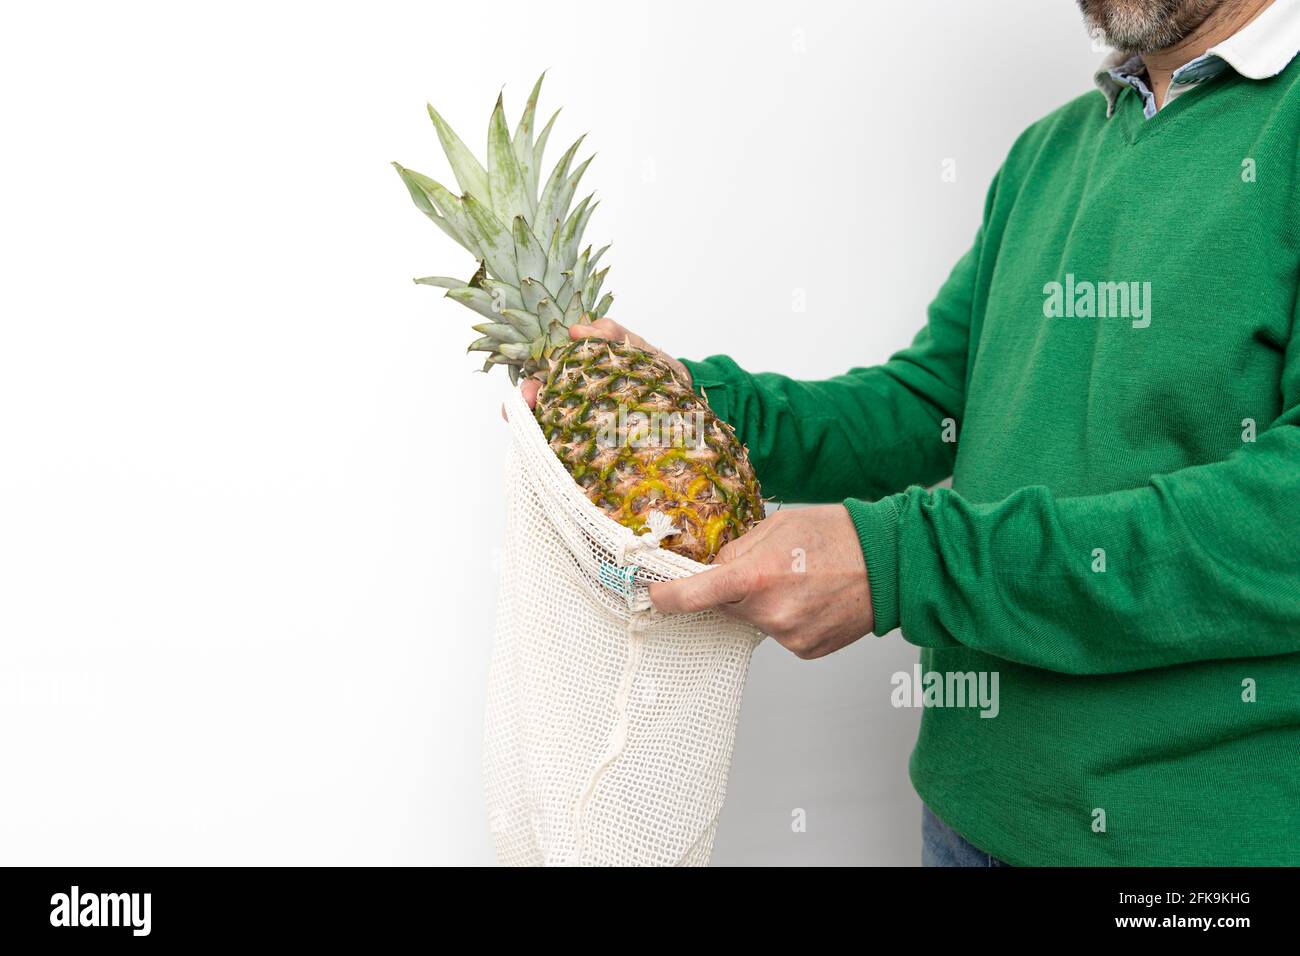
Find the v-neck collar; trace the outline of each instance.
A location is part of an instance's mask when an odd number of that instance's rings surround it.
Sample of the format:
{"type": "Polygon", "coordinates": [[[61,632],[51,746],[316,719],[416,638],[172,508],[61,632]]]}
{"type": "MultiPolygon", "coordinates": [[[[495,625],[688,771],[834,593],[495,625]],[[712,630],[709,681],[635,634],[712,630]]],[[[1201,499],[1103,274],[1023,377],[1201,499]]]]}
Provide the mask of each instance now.
{"type": "Polygon", "coordinates": [[[1117,97],[1114,114],[1109,121],[1123,123],[1126,142],[1135,144],[1162,131],[1177,120],[1182,114],[1207,98],[1217,95],[1243,82],[1243,78],[1236,73],[1229,72],[1192,87],[1148,119],[1145,115],[1141,94],[1127,86],[1117,97]]]}
{"type": "MultiPolygon", "coordinates": [[[[1150,122],[1189,93],[1203,85],[1224,77],[1205,77],[1203,70],[1213,66],[1218,73],[1221,64],[1231,68],[1233,75],[1253,80],[1264,80],[1280,74],[1300,52],[1300,0],[1274,0],[1271,5],[1235,34],[1210,48],[1202,56],[1195,58],[1175,71],[1171,88],[1175,94],[1146,121],[1150,122]],[[1180,77],[1190,81],[1183,90],[1176,86],[1180,77]]],[[[1113,116],[1120,95],[1132,85],[1116,74],[1145,70],[1138,56],[1112,51],[1094,74],[1094,81],[1107,100],[1107,116],[1113,116]]]]}

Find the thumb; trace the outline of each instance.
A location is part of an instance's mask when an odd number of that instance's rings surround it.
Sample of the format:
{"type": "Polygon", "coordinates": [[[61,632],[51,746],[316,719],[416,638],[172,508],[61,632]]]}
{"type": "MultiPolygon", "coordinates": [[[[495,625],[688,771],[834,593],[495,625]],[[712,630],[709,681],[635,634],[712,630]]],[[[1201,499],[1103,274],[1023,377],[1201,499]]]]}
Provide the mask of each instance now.
{"type": "Polygon", "coordinates": [[[520,390],[525,401],[530,409],[535,408],[537,402],[537,398],[541,388],[542,382],[535,378],[530,377],[523,380],[520,384],[520,390]]]}
{"type": "Polygon", "coordinates": [[[743,571],[743,565],[738,564],[715,565],[713,569],[700,572],[689,577],[673,581],[652,583],[649,588],[650,600],[657,611],[667,614],[697,612],[740,601],[748,594],[747,578],[743,571]]]}

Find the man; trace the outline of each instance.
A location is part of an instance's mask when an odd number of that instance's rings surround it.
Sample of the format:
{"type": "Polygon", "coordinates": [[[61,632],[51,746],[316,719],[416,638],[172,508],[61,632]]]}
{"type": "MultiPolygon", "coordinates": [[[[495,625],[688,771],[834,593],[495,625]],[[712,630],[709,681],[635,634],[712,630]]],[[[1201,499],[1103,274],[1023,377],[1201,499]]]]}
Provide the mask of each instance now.
{"type": "MultiPolygon", "coordinates": [[[[927,708],[909,772],[926,806],[925,862],[943,864],[1300,864],[1300,236],[1300,0],[1079,0],[1086,19],[1119,51],[1098,75],[1098,87],[1031,126],[1016,142],[990,188],[975,243],[941,289],[915,342],[883,365],[812,383],[745,371],[725,355],[676,365],[746,443],[766,493],[787,501],[839,503],[779,512],[724,549],[710,572],[651,588],[653,604],[665,614],[716,608],[755,624],[802,658],[826,656],[868,633],[900,632],[920,648],[924,672],[998,675],[1000,700],[995,720],[970,707],[927,708]],[[791,570],[795,548],[806,554],[806,572],[791,570]],[[952,489],[924,490],[949,474],[952,489]]],[[[572,333],[642,340],[605,320],[572,333]]]]}

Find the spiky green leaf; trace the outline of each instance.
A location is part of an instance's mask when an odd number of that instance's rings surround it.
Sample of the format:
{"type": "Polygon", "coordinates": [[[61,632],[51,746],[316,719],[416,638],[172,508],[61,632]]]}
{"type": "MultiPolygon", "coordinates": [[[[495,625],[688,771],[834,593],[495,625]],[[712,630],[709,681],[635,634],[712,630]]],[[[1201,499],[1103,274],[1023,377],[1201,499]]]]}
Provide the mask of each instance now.
{"type": "Polygon", "coordinates": [[[518,276],[514,261],[513,239],[508,230],[489,208],[470,193],[462,197],[464,207],[475,227],[483,257],[488,269],[495,278],[501,279],[512,285],[518,285],[518,276]]]}
{"type": "Polygon", "coordinates": [[[432,219],[452,238],[478,258],[481,254],[475,228],[466,215],[459,199],[430,177],[393,163],[417,207],[432,219]]]}
{"type": "Polygon", "coordinates": [[[589,246],[579,252],[583,232],[597,204],[588,196],[569,210],[591,156],[574,168],[575,155],[585,138],[579,138],[554,167],[540,197],[537,190],[545,148],[560,111],[556,110],[535,138],[533,134],[543,74],[534,85],[512,137],[507,133],[503,103],[499,96],[489,124],[487,168],[475,158],[432,106],[428,109],[463,194],[458,196],[428,177],[394,164],[418,208],[478,259],[478,270],[468,284],[447,276],[424,276],[415,282],[447,289],[447,295],[489,320],[473,327],[481,335],[470,349],[488,352],[482,368],[505,365],[512,381],[545,370],[548,357],[568,343],[568,328],[580,321],[591,321],[607,313],[614,297],[607,293],[591,308],[608,270],[595,268],[608,245],[593,254],[589,246]]]}
{"type": "Polygon", "coordinates": [[[537,315],[527,310],[518,310],[511,308],[501,310],[500,319],[511,325],[520,332],[530,341],[542,335],[542,329],[537,315]]]}
{"type": "Polygon", "coordinates": [[[393,166],[406,186],[412,200],[419,210],[429,216],[441,219],[441,215],[424,185],[425,181],[433,182],[427,178],[413,170],[409,170],[394,161],[393,166]]]}
{"type": "Polygon", "coordinates": [[[576,167],[570,175],[566,184],[570,200],[576,190],[586,170],[594,159],[595,155],[594,153],[576,167]]]}
{"type": "Polygon", "coordinates": [[[434,201],[429,188],[433,181],[427,177],[406,168],[394,161],[393,165],[406,187],[416,207],[437,224],[442,231],[459,244],[468,248],[473,241],[472,235],[467,237],[442,215],[434,201]]]}
{"type": "Polygon", "coordinates": [[[575,287],[579,289],[583,288],[589,275],[589,270],[588,259],[592,248],[588,245],[578,256],[573,269],[575,287]]]}
{"type": "Polygon", "coordinates": [[[519,290],[505,282],[489,278],[484,278],[481,283],[482,287],[504,308],[523,308],[523,302],[519,290]]]}
{"type": "Polygon", "coordinates": [[[489,183],[486,171],[461,140],[430,103],[427,108],[462,193],[471,193],[485,197],[490,197],[489,183]]]}
{"type": "Polygon", "coordinates": [[[512,145],[518,165],[523,175],[525,192],[530,202],[529,219],[534,218],[536,211],[536,188],[537,176],[534,158],[533,129],[536,107],[545,74],[545,71],[536,82],[528,98],[512,139],[512,145]]]}
{"type": "Polygon", "coordinates": [[[458,289],[452,289],[447,292],[447,297],[466,306],[481,315],[494,321],[498,321],[503,311],[502,306],[490,293],[480,288],[465,287],[458,289]]]}
{"type": "Polygon", "coordinates": [[[540,301],[548,295],[542,281],[527,277],[521,278],[520,291],[524,309],[535,314],[540,301]]]}
{"type": "Polygon", "coordinates": [[[591,202],[592,196],[588,195],[578,205],[565,223],[561,233],[561,241],[558,254],[566,269],[572,269],[576,259],[577,250],[591,214],[599,204],[591,202]]]}
{"type": "Polygon", "coordinates": [[[608,268],[593,273],[588,279],[582,291],[582,299],[586,310],[591,311],[597,302],[604,279],[608,271],[608,268]]]}
{"type": "Polygon", "coordinates": [[[508,323],[482,323],[471,327],[476,331],[487,337],[499,342],[525,343],[530,339],[508,323]]]}
{"type": "Polygon", "coordinates": [[[563,313],[550,298],[542,300],[539,304],[538,315],[544,330],[553,330],[557,326],[563,327],[563,313]]]}
{"type": "Polygon", "coordinates": [[[533,195],[537,195],[544,152],[556,119],[560,112],[558,108],[552,115],[539,134],[532,148],[533,158],[530,170],[531,179],[530,184],[530,190],[533,195]]]}
{"type": "Polygon", "coordinates": [[[559,288],[551,299],[562,314],[564,310],[561,303],[567,303],[575,289],[571,273],[566,273],[559,288]]]}
{"type": "Polygon", "coordinates": [[[570,297],[568,302],[564,310],[564,326],[570,327],[580,322],[585,312],[582,296],[580,292],[575,291],[570,297]]]}
{"type": "Polygon", "coordinates": [[[428,276],[413,279],[416,284],[440,287],[446,289],[458,289],[466,286],[466,283],[462,280],[450,277],[436,276],[428,276]]]}
{"type": "Polygon", "coordinates": [[[546,342],[547,346],[558,347],[568,343],[570,340],[568,329],[561,321],[551,326],[546,342]]]}
{"type": "Polygon", "coordinates": [[[499,96],[490,119],[487,146],[488,175],[491,192],[491,206],[497,217],[507,224],[516,216],[530,216],[534,214],[526,189],[524,174],[519,165],[515,151],[511,142],[504,114],[503,99],[499,96]]]}
{"type": "Polygon", "coordinates": [[[547,266],[544,281],[545,288],[549,291],[558,291],[565,279],[566,267],[561,258],[561,236],[562,230],[557,228],[551,238],[547,255],[547,266]]]}
{"type": "Polygon", "coordinates": [[[544,278],[547,260],[545,251],[523,217],[517,216],[513,219],[512,232],[516,258],[517,270],[521,277],[544,278]]]}
{"type": "Polygon", "coordinates": [[[569,178],[569,167],[577,150],[585,138],[585,133],[566,151],[551,172],[538,203],[536,218],[533,223],[534,231],[543,246],[549,246],[552,237],[558,226],[558,221],[564,217],[572,197],[572,190],[566,191],[569,178]]]}

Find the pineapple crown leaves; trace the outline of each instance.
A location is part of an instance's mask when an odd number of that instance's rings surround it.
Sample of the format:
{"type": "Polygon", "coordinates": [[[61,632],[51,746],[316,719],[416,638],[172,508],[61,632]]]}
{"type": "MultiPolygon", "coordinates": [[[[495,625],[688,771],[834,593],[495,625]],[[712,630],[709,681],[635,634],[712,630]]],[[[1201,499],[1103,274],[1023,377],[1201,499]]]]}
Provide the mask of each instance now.
{"type": "Polygon", "coordinates": [[[480,335],[469,349],[488,353],[483,369],[505,364],[512,380],[546,370],[550,355],[568,340],[568,327],[605,316],[614,297],[600,291],[609,268],[595,269],[608,244],[593,254],[591,247],[581,248],[583,233],[598,203],[589,194],[570,209],[579,184],[593,156],[573,167],[574,159],[586,135],[579,137],[560,158],[538,192],[543,154],[559,110],[553,114],[534,139],[534,121],[544,73],[533,87],[512,136],[509,132],[500,94],[489,120],[485,168],[431,104],[428,111],[461,193],[457,195],[430,177],[393,163],[417,207],[445,233],[479,260],[479,268],[469,281],[443,276],[416,278],[415,283],[447,289],[446,295],[489,320],[473,327],[480,335]]]}

